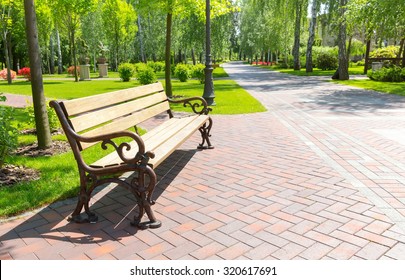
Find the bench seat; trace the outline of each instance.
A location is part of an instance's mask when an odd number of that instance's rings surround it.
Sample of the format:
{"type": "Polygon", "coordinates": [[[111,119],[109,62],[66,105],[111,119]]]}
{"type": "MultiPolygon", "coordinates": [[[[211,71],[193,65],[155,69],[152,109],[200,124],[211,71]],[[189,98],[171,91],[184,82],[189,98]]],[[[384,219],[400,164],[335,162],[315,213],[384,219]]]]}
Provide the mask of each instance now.
{"type": "MultiPolygon", "coordinates": [[[[167,157],[190,137],[200,127],[207,122],[209,117],[206,115],[191,115],[193,116],[180,117],[178,118],[174,117],[148,132],[141,137],[143,139],[147,151],[152,151],[155,156],[148,161],[148,165],[154,169],[164,161],[167,157]]],[[[117,153],[112,153],[89,165],[96,168],[102,168],[107,166],[120,165],[124,163],[117,153]]],[[[136,147],[137,143],[133,141],[129,143],[131,147],[128,157],[134,157],[137,151],[136,147]]]]}

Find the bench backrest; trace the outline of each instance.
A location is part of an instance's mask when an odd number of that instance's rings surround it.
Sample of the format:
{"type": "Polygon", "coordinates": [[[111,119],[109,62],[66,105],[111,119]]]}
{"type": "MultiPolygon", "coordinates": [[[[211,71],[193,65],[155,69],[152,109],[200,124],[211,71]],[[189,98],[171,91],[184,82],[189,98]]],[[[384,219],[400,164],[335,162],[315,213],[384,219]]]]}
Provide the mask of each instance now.
{"type": "MultiPolygon", "coordinates": [[[[141,86],[98,95],[58,102],[62,109],[71,126],[75,132],[84,136],[88,137],[125,130],[163,112],[171,110],[163,87],[161,83],[155,83],[149,85],[141,86]]],[[[77,143],[82,151],[96,143],[77,143]]]]}

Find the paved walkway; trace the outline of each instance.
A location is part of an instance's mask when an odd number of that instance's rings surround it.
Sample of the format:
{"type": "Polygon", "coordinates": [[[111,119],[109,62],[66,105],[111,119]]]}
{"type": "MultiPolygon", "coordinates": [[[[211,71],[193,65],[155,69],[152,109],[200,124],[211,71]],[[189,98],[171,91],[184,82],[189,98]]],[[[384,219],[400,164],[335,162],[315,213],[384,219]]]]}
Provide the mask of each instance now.
{"type": "Polygon", "coordinates": [[[230,75],[268,108],[267,112],[247,115],[215,116],[212,138],[216,150],[198,151],[194,149],[199,139],[198,134],[187,142],[158,169],[160,181],[155,194],[157,202],[153,209],[164,225],[159,229],[139,231],[128,224],[133,214],[133,199],[125,190],[108,186],[99,192],[92,207],[100,215],[98,224],[67,224],[66,219],[75,206],[75,199],[59,202],[19,218],[0,224],[0,259],[256,259],[405,259],[405,98],[380,94],[322,81],[318,78],[294,77],[237,63],[229,63],[224,66],[230,75]]]}
{"type": "Polygon", "coordinates": [[[6,93],[2,95],[8,99],[3,103],[1,103],[1,105],[14,106],[12,107],[22,108],[26,107],[28,104],[32,104],[33,103],[32,98],[31,96],[20,95],[14,94],[10,94],[6,93]]]}

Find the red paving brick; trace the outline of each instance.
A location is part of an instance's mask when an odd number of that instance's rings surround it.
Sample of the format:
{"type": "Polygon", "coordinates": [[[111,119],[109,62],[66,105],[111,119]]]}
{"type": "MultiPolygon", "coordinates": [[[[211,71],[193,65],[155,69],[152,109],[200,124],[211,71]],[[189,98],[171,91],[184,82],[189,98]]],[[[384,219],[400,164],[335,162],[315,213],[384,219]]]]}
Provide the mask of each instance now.
{"type": "MultiPolygon", "coordinates": [[[[214,150],[196,151],[195,146],[201,138],[196,134],[157,169],[159,182],[155,192],[156,203],[153,208],[162,225],[160,229],[139,230],[128,225],[136,211],[133,197],[126,190],[107,186],[94,196],[92,208],[100,216],[97,224],[71,224],[65,220],[75,207],[76,198],[56,203],[14,219],[0,221],[0,259],[104,259],[157,260],[230,259],[340,259],[405,259],[405,144],[399,140],[405,138],[405,97],[382,95],[377,93],[324,82],[318,77],[295,77],[232,63],[224,66],[230,75],[266,106],[268,112],[246,115],[213,116],[212,142],[216,145],[214,150]],[[389,136],[394,132],[403,134],[399,137],[389,136]]],[[[144,124],[145,128],[158,119],[144,124]]]]}

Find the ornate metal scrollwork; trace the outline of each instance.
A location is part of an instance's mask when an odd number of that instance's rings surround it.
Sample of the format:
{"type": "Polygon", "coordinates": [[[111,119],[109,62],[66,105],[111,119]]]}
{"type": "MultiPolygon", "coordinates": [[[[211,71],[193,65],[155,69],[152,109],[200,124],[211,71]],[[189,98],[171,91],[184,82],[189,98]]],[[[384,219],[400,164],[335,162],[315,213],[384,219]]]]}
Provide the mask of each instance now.
{"type": "Polygon", "coordinates": [[[186,107],[191,107],[191,108],[195,114],[203,114],[207,115],[212,109],[208,107],[207,103],[206,102],[203,98],[197,97],[192,97],[194,98],[189,98],[177,100],[168,99],[172,103],[183,103],[183,106],[186,107]]]}
{"type": "Polygon", "coordinates": [[[137,163],[142,159],[144,155],[140,154],[138,150],[134,157],[126,157],[128,156],[124,155],[130,151],[134,148],[129,144],[125,142],[118,145],[113,141],[110,139],[106,139],[108,140],[103,140],[101,144],[102,149],[106,150],[108,148],[107,145],[109,145],[113,146],[118,154],[122,161],[128,164],[133,164],[137,163]]]}
{"type": "Polygon", "coordinates": [[[190,106],[192,109],[194,113],[199,114],[203,114],[207,115],[212,109],[206,106],[202,103],[191,103],[192,100],[188,100],[183,103],[184,108],[185,107],[190,106]],[[201,107],[202,107],[201,110],[197,110],[201,107]]]}

